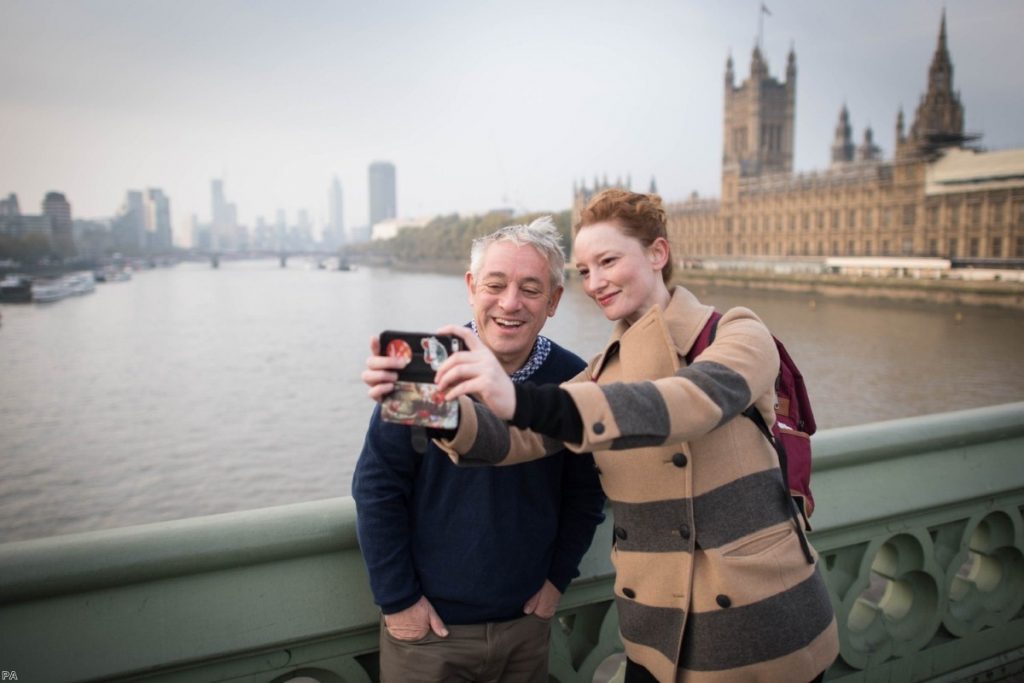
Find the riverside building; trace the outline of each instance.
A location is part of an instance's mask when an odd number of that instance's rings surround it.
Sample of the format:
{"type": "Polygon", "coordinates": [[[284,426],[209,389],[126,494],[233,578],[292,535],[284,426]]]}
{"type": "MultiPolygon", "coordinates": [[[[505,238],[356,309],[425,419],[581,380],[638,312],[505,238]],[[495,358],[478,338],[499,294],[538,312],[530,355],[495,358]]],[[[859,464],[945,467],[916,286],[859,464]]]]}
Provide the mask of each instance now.
{"type": "MultiPolygon", "coordinates": [[[[737,86],[731,56],[725,69],[723,156],[720,198],[696,197],[667,205],[669,234],[676,254],[690,262],[716,262],[726,265],[772,268],[785,261],[791,269],[794,261],[820,264],[828,257],[935,257],[949,260],[955,265],[1024,265],[1024,149],[982,151],[969,144],[978,137],[964,132],[964,108],[953,86],[953,67],[947,47],[944,12],[925,90],[908,130],[901,110],[895,122],[895,152],[892,159],[884,159],[869,127],[856,145],[845,104],[840,111],[831,151],[832,165],[820,171],[793,173],[796,54],[790,49],[783,81],[773,77],[759,47],[753,50],[749,77],[737,86]]],[[[574,219],[591,196],[609,183],[595,183],[594,187],[574,187],[574,219]]]]}

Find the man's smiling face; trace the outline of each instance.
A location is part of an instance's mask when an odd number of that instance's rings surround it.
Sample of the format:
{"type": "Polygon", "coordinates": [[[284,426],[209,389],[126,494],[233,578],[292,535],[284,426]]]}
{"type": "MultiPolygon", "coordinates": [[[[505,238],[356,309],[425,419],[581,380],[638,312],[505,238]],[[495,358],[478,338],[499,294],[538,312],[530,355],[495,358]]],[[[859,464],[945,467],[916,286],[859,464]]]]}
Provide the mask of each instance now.
{"type": "Polygon", "coordinates": [[[474,318],[480,338],[496,355],[506,372],[510,374],[519,369],[528,359],[536,339],[548,318],[554,314],[563,288],[552,289],[548,260],[535,248],[529,245],[519,246],[510,241],[500,241],[489,245],[478,274],[466,273],[466,279],[470,303],[474,310],[474,318]]]}

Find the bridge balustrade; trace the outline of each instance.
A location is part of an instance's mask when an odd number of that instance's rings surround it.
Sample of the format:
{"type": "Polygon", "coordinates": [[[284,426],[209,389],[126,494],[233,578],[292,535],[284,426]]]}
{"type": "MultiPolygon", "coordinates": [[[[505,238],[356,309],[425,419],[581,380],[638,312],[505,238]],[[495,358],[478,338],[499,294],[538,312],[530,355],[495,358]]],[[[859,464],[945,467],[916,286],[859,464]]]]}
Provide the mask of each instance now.
{"type": "MultiPolygon", "coordinates": [[[[378,612],[373,603],[356,539],[354,503],[348,497],[308,503],[0,545],[0,669],[28,681],[128,680],[365,683],[377,680],[378,612]]],[[[814,491],[817,503],[810,540],[818,551],[840,625],[841,653],[825,680],[842,682],[995,680],[1024,669],[1024,403],[823,431],[815,437],[814,491]]],[[[581,575],[565,594],[552,634],[551,677],[561,683],[592,680],[601,665],[621,652],[608,555],[612,521],[608,519],[581,565],[581,575]]]]}

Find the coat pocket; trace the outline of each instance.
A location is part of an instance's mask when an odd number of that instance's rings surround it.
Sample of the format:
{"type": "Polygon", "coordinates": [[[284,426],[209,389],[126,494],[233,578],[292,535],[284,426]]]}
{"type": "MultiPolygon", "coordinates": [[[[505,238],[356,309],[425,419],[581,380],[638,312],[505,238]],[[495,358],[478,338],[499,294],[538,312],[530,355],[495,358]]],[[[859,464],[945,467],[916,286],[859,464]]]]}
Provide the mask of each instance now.
{"type": "Polygon", "coordinates": [[[752,535],[746,536],[723,546],[719,550],[721,557],[729,559],[737,559],[754,557],[768,553],[785,542],[796,533],[794,529],[789,523],[782,527],[772,527],[752,535]]]}

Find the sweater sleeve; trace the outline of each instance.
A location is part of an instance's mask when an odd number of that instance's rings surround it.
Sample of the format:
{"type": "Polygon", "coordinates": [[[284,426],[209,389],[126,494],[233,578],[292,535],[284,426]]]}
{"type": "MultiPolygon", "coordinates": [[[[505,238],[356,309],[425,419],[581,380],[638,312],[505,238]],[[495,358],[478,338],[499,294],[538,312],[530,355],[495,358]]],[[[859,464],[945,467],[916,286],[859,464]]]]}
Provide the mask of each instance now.
{"type": "Polygon", "coordinates": [[[357,509],[357,534],[375,601],[385,614],[402,611],[420,599],[422,592],[412,559],[411,501],[416,468],[420,455],[413,449],[410,430],[404,426],[383,422],[379,417],[379,405],[374,411],[352,479],[352,493],[357,509]]]}
{"type": "Polygon", "coordinates": [[[516,405],[512,423],[515,427],[531,430],[563,442],[580,442],[583,430],[580,415],[568,392],[555,385],[536,385],[530,382],[515,385],[516,405]]]}
{"type": "MultiPolygon", "coordinates": [[[[485,465],[510,465],[533,460],[555,453],[566,448],[562,440],[511,425],[493,414],[486,406],[462,395],[459,400],[459,424],[454,435],[449,438],[434,439],[437,446],[447,453],[453,462],[462,466],[485,465]]],[[[590,379],[588,368],[584,368],[579,374],[560,386],[565,386],[590,379]]],[[[517,410],[520,403],[517,393],[517,410]]]]}
{"type": "Polygon", "coordinates": [[[563,594],[573,578],[579,575],[579,563],[591,544],[596,528],[604,519],[604,508],[605,498],[592,454],[566,455],[562,460],[562,492],[558,534],[548,576],[549,581],[563,594]]]}

